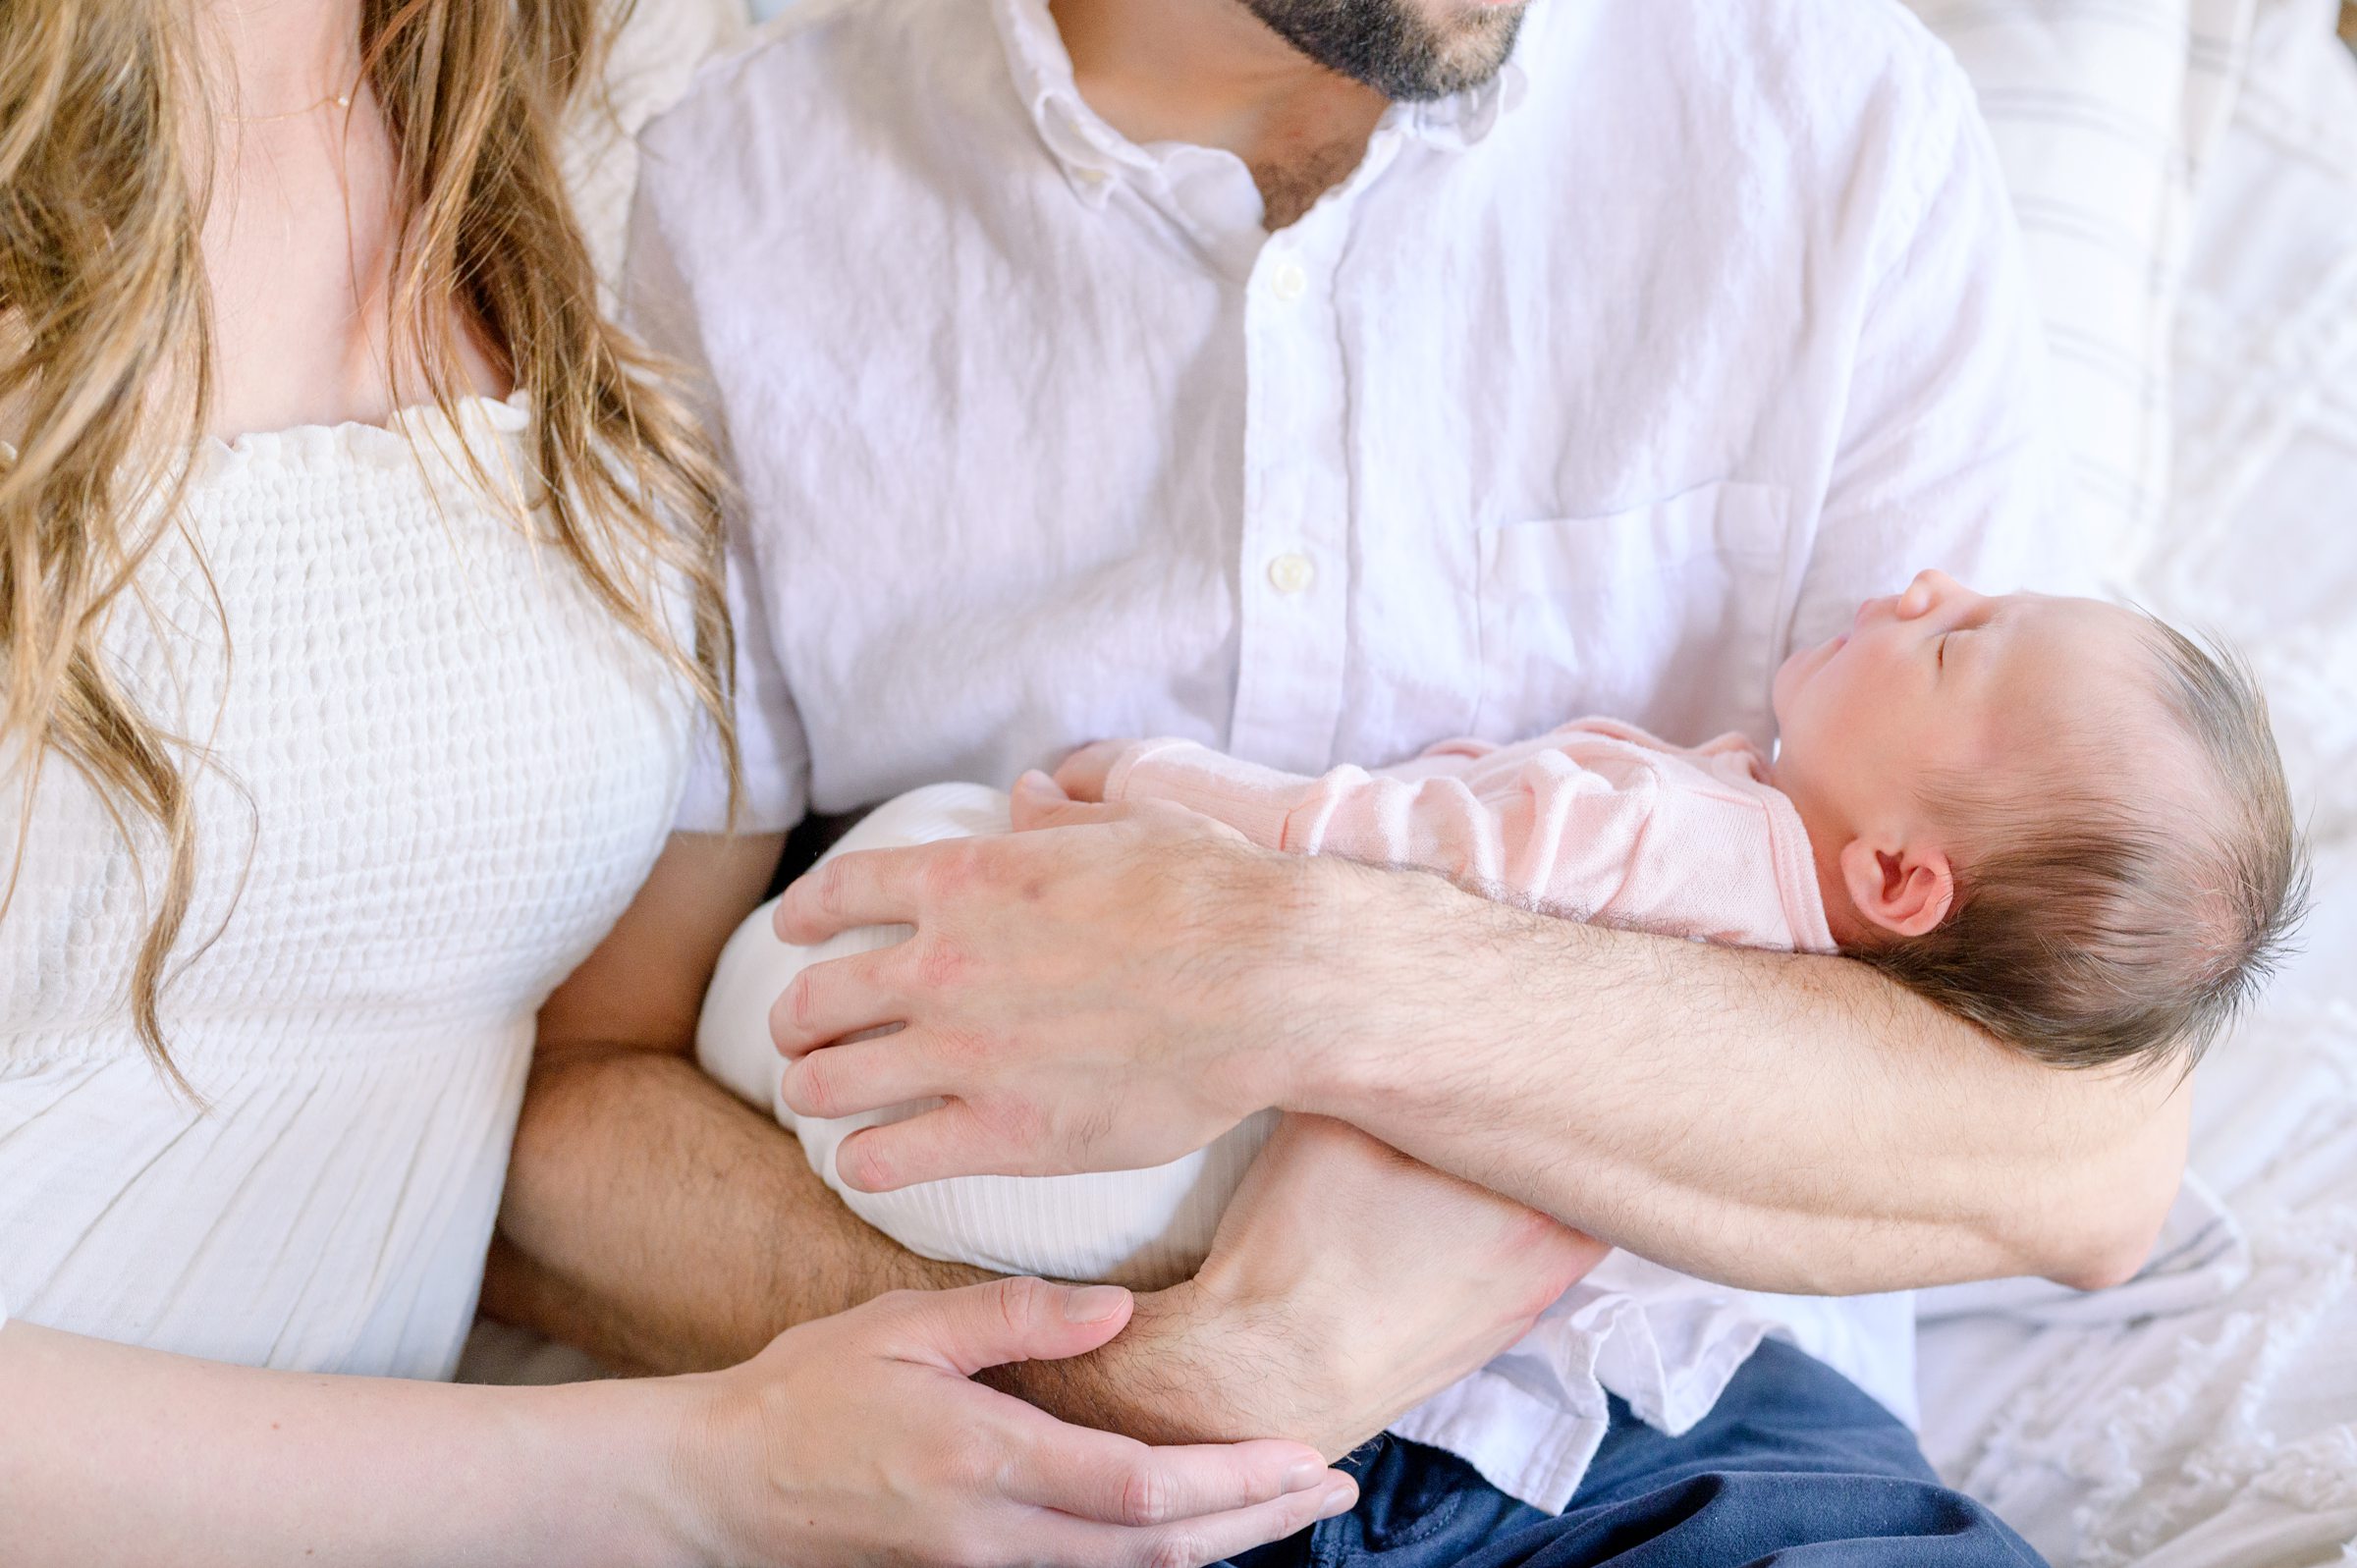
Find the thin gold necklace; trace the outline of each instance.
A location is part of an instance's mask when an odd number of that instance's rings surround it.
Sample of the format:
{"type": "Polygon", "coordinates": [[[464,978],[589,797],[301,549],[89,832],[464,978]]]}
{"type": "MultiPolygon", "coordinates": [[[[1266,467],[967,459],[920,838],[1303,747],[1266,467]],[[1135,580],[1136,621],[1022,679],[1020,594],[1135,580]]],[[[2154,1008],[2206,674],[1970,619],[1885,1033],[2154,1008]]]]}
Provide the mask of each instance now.
{"type": "Polygon", "coordinates": [[[358,85],[356,81],[354,86],[339,93],[331,93],[302,108],[264,116],[224,115],[224,119],[237,124],[258,124],[290,120],[306,116],[331,105],[348,110],[358,85]]]}

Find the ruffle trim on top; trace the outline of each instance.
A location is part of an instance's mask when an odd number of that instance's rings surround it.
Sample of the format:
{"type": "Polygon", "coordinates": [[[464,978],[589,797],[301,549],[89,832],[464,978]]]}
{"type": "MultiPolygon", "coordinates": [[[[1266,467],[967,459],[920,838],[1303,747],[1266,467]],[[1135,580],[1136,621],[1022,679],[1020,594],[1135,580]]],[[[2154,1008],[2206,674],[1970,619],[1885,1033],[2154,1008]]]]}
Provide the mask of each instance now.
{"type": "Polygon", "coordinates": [[[449,413],[433,404],[412,406],[396,411],[384,425],[354,421],[331,425],[303,425],[278,431],[249,433],[229,441],[208,437],[195,452],[191,478],[200,484],[265,474],[295,475],[368,467],[391,470],[411,468],[429,456],[453,465],[483,440],[514,438],[529,428],[532,413],[526,395],[520,391],[504,399],[478,395],[460,400],[449,413]]]}

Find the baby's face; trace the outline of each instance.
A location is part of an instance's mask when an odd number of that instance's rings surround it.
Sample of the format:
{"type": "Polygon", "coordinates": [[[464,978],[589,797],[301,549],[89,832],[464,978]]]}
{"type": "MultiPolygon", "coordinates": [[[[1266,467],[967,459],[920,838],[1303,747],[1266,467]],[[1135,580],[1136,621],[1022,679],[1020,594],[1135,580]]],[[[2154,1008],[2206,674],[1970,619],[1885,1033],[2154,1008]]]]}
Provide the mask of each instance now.
{"type": "Polygon", "coordinates": [[[1849,632],[1788,658],[1774,679],[1773,701],[1780,728],[1777,784],[1799,804],[1813,834],[1837,833],[1844,838],[1882,832],[1923,800],[1932,781],[1943,776],[2002,774],[2100,716],[2118,717],[2134,700],[2138,620],[2129,613],[2096,601],[2022,594],[1994,598],[1975,593],[1942,572],[1925,570],[1902,592],[1861,604],[1849,632]]]}

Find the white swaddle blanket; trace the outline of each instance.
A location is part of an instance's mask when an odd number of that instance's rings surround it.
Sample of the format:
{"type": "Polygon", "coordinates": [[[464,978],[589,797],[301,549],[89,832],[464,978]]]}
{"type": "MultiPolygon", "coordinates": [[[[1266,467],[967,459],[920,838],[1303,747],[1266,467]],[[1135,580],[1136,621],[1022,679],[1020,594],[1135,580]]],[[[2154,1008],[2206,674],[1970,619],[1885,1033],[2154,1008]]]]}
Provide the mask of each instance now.
{"type": "MultiPolygon", "coordinates": [[[[906,926],[850,931],[821,946],[797,948],[775,938],[767,905],[740,927],[722,956],[699,1022],[697,1052],[706,1071],[796,1133],[814,1169],[858,1217],[920,1256],[1012,1273],[1115,1282],[1149,1291],[1185,1279],[1201,1265],[1226,1206],[1274,1123],[1274,1111],[1251,1117],[1204,1150],[1152,1169],[1051,1177],[963,1177],[875,1195],[850,1189],[836,1173],[836,1151],[850,1132],[928,1109],[933,1102],[835,1119],[800,1118],[778,1096],[784,1068],[768,1028],[771,1005],[797,972],[811,964],[887,946],[907,936],[906,926]]],[[[831,850],[896,847],[1011,830],[1007,795],[978,785],[954,784],[919,789],[877,808],[831,850]]]]}

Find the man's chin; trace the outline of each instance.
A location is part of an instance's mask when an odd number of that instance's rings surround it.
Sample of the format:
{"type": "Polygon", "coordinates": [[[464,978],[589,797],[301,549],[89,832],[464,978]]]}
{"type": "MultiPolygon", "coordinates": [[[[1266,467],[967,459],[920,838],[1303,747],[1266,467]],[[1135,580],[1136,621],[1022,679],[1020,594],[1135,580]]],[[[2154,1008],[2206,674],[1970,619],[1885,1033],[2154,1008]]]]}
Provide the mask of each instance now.
{"type": "Polygon", "coordinates": [[[1484,86],[1502,72],[1511,56],[1530,0],[1473,0],[1455,16],[1434,57],[1421,93],[1392,95],[1436,100],[1484,86]]]}
{"type": "Polygon", "coordinates": [[[1270,28],[1318,65],[1369,86],[1396,102],[1433,101],[1475,88],[1494,79],[1510,57],[1528,0],[1453,0],[1443,19],[1429,15],[1418,0],[1244,0],[1244,4],[1270,28]]]}

